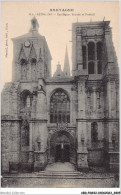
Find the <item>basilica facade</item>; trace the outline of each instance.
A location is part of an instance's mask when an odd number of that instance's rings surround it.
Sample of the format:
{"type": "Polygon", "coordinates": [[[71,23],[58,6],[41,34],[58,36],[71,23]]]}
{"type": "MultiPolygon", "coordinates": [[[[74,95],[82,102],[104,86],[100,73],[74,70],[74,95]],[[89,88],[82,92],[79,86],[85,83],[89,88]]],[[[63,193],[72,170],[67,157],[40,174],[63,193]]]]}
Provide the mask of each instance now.
{"type": "Polygon", "coordinates": [[[67,49],[65,55],[64,69],[62,71],[60,63],[57,65],[57,69],[53,76],[51,74],[51,63],[52,57],[48,46],[45,37],[40,35],[38,31],[39,25],[35,17],[31,21],[31,28],[29,33],[13,39],[12,82],[6,83],[2,92],[2,101],[1,132],[2,172],[20,171],[31,172],[44,170],[47,165],[58,162],[69,162],[75,165],[76,169],[81,171],[86,170],[99,170],[118,171],[119,167],[119,70],[115,50],[113,45],[111,29],[109,21],[105,21],[78,23],[72,23],[72,76],[70,73],[70,68],[67,49]]]}

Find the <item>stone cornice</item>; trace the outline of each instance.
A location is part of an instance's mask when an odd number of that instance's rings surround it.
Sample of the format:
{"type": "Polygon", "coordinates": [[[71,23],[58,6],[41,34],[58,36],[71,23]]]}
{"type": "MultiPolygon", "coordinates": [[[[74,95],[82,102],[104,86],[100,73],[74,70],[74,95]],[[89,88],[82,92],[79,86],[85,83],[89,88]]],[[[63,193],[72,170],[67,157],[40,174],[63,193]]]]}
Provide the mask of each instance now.
{"type": "Polygon", "coordinates": [[[92,121],[97,122],[119,122],[119,118],[112,119],[110,118],[94,119],[95,118],[91,119],[87,118],[89,119],[76,119],[77,122],[94,122],[92,121]]]}
{"type": "Polygon", "coordinates": [[[79,76],[75,76],[74,79],[74,80],[78,82],[82,81],[86,81],[87,80],[89,76],[87,75],[77,75],[79,76]]]}
{"type": "Polygon", "coordinates": [[[38,81],[26,80],[20,80],[20,84],[23,83],[38,83],[38,81]]]}
{"type": "MultiPolygon", "coordinates": [[[[29,123],[34,123],[32,122],[36,123],[40,122],[43,123],[47,123],[48,120],[44,119],[29,119],[29,123]]],[[[2,118],[1,120],[2,122],[7,121],[21,122],[22,120],[23,119],[19,119],[15,118],[17,119],[13,118],[14,119],[10,118],[2,118]]]]}
{"type": "Polygon", "coordinates": [[[45,84],[50,85],[72,85],[74,83],[71,81],[67,81],[69,82],[65,81],[67,82],[61,81],[62,82],[58,81],[60,82],[48,82],[45,84]]]}
{"type": "Polygon", "coordinates": [[[8,121],[15,122],[20,122],[22,120],[20,119],[1,119],[1,122],[7,121],[6,122],[8,121]]]}
{"type": "Polygon", "coordinates": [[[33,123],[40,123],[38,122],[43,123],[47,123],[48,120],[44,119],[38,119],[34,118],[36,119],[30,119],[29,122],[31,123],[35,122],[33,123]]]}
{"type": "Polygon", "coordinates": [[[102,79],[100,80],[88,80],[86,81],[86,85],[92,86],[96,85],[99,86],[99,84],[102,84],[102,79]]]}
{"type": "Polygon", "coordinates": [[[48,85],[59,84],[63,83],[64,84],[69,84],[74,82],[74,77],[63,77],[59,78],[53,77],[52,78],[48,78],[46,81],[47,86],[48,85]]]}
{"type": "Polygon", "coordinates": [[[100,89],[101,91],[102,85],[102,80],[97,80],[93,81],[87,81],[86,84],[86,88],[92,88],[92,90],[100,91],[98,90],[100,89]]]}
{"type": "Polygon", "coordinates": [[[107,75],[103,77],[102,81],[103,83],[111,81],[118,81],[119,79],[119,74],[110,74],[112,75],[107,75]]]}
{"type": "Polygon", "coordinates": [[[21,118],[16,117],[8,115],[1,115],[1,121],[21,121],[21,118]]]}
{"type": "MultiPolygon", "coordinates": [[[[49,129],[57,129],[57,125],[55,124],[52,125],[48,124],[47,127],[49,129]]],[[[68,124],[68,127],[66,128],[71,129],[75,129],[76,127],[76,125],[68,124]]]]}

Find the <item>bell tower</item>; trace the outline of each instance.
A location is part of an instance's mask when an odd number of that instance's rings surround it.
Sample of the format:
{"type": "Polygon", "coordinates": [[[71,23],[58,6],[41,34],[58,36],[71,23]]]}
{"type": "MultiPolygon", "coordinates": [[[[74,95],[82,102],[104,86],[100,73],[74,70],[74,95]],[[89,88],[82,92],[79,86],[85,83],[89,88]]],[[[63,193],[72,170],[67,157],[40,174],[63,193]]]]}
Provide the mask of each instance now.
{"type": "MultiPolygon", "coordinates": [[[[9,133],[10,130],[14,135],[13,139],[15,140],[16,155],[14,155],[9,146],[9,155],[5,158],[3,154],[3,160],[4,164],[3,171],[9,171],[9,160],[10,158],[13,162],[34,164],[34,171],[35,170],[40,170],[45,166],[47,159],[47,118],[46,113],[47,107],[46,84],[46,78],[51,77],[51,56],[45,37],[39,34],[39,25],[35,16],[31,21],[31,27],[28,33],[24,35],[12,39],[13,43],[12,81],[12,82],[6,84],[2,92],[2,110],[2,118],[4,122],[3,129],[6,128],[8,117],[9,117],[10,124],[8,124],[9,130],[5,133],[6,137],[4,141],[7,142],[10,140],[9,133]],[[12,131],[10,129],[10,125],[13,119],[16,121],[13,125],[12,131]],[[18,134],[20,138],[15,138],[18,134]],[[34,158],[36,159],[35,164],[34,162],[34,158]],[[42,136],[45,139],[41,139],[42,136]]],[[[3,147],[2,152],[6,154],[3,147]]],[[[4,131],[2,131],[2,136],[4,136],[4,131]]],[[[10,145],[12,144],[10,141],[10,145]]]]}
{"type": "Polygon", "coordinates": [[[119,77],[119,71],[116,54],[113,43],[112,38],[112,33],[109,21],[96,21],[94,22],[74,23],[72,27],[72,74],[74,77],[77,84],[78,94],[78,105],[77,134],[78,145],[77,160],[77,165],[80,170],[88,168],[90,159],[88,159],[89,153],[92,154],[89,151],[88,144],[92,147],[90,151],[93,151],[93,156],[96,156],[95,148],[100,148],[99,144],[99,140],[101,141],[103,146],[107,145],[108,146],[103,153],[107,157],[106,166],[111,170],[118,170],[119,164],[119,143],[118,139],[119,135],[119,77]],[[98,136],[101,132],[105,136],[100,137],[98,136]],[[115,144],[113,144],[113,139],[114,141],[115,144]]]}
{"type": "Polygon", "coordinates": [[[12,39],[13,43],[14,52],[13,53],[13,68],[12,66],[13,71],[12,80],[15,81],[33,81],[38,81],[38,79],[42,78],[46,79],[46,78],[51,76],[51,56],[45,37],[40,35],[38,32],[39,26],[37,19],[34,17],[31,21],[31,27],[28,33],[22,36],[17,37],[12,39]]]}
{"type": "Polygon", "coordinates": [[[73,23],[72,30],[72,61],[73,66],[72,68],[73,76],[86,75],[88,75],[89,79],[100,79],[104,76],[111,72],[111,74],[118,74],[118,68],[116,55],[112,39],[112,31],[110,25],[110,21],[103,21],[101,22],[91,22],[77,23],[73,23]]]}

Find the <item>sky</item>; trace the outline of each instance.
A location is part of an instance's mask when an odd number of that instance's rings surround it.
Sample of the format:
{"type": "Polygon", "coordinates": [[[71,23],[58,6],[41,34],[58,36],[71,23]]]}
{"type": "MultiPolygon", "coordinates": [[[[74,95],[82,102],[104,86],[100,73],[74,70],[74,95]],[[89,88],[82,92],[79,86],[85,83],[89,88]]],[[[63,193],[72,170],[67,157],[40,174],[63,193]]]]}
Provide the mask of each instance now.
{"type": "Polygon", "coordinates": [[[1,89],[6,82],[11,82],[12,78],[12,68],[13,48],[13,44],[11,38],[17,37],[25,34],[29,31],[31,24],[31,20],[34,15],[37,19],[39,24],[39,33],[45,37],[47,41],[52,57],[52,64],[51,62],[52,70],[53,74],[59,61],[63,70],[64,61],[66,46],[67,44],[69,59],[70,66],[72,69],[72,58],[71,60],[72,52],[72,23],[78,22],[101,21],[105,20],[111,21],[110,25],[112,28],[113,37],[113,41],[117,56],[119,61],[119,1],[107,1],[89,2],[85,1],[79,2],[80,1],[74,2],[75,1],[65,2],[30,2],[16,2],[2,2],[1,31],[2,38],[1,45],[1,68],[2,72],[1,77],[1,89]],[[73,9],[73,12],[66,11],[62,12],[62,11],[57,12],[53,11],[50,11],[50,9],[73,9]],[[71,15],[62,15],[63,14],[69,14],[71,15]],[[8,46],[5,45],[7,41],[8,46]],[[6,50],[7,52],[7,58],[6,55],[6,50]]]}

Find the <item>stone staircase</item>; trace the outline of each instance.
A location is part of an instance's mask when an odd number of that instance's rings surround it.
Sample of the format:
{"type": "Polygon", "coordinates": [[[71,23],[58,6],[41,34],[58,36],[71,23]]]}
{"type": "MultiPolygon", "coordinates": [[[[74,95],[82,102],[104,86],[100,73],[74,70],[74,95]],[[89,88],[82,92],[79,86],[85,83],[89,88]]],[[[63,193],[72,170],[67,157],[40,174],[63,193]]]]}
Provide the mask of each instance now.
{"type": "Polygon", "coordinates": [[[54,178],[54,179],[58,178],[63,179],[67,179],[68,178],[69,179],[74,178],[72,179],[76,178],[74,179],[78,178],[82,178],[82,173],[81,173],[77,171],[42,171],[34,174],[38,177],[47,178],[54,178]]]}
{"type": "Polygon", "coordinates": [[[42,171],[40,172],[26,173],[22,174],[22,173],[3,176],[2,181],[2,187],[5,187],[10,188],[8,187],[17,188],[42,188],[105,188],[114,187],[115,185],[113,176],[109,175],[103,175],[88,173],[81,173],[77,171],[42,171]]]}
{"type": "Polygon", "coordinates": [[[75,167],[71,164],[67,163],[64,164],[56,163],[52,165],[48,165],[44,171],[28,173],[8,174],[3,175],[2,180],[2,187],[20,187],[24,188],[28,187],[37,188],[56,188],[60,187],[65,188],[85,188],[89,187],[94,188],[103,187],[107,188],[115,186],[114,185],[114,177],[112,174],[108,173],[103,173],[85,172],[81,172],[77,171],[75,167]]]}

